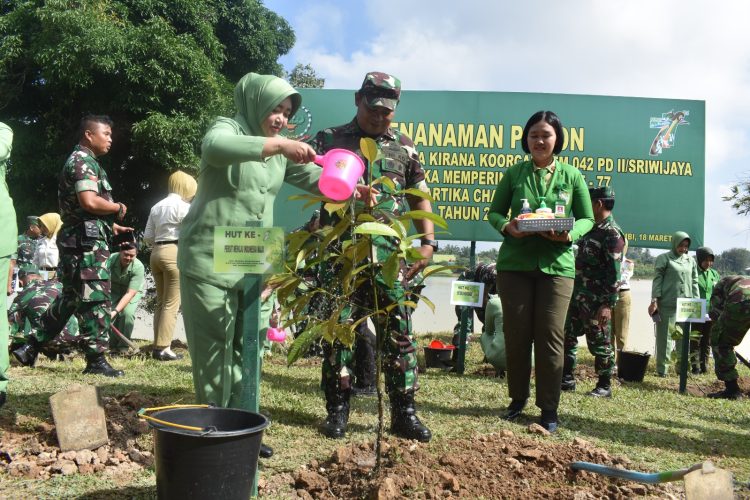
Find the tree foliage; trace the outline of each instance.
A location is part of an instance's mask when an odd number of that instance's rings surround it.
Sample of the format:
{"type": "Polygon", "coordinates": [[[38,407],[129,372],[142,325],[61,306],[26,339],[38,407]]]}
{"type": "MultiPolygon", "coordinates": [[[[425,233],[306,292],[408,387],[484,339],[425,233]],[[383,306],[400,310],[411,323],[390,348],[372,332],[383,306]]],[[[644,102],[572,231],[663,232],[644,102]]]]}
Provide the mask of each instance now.
{"type": "Polygon", "coordinates": [[[291,72],[287,75],[287,79],[292,86],[296,88],[323,88],[326,79],[318,77],[313,67],[309,64],[302,65],[301,63],[298,63],[291,72]]]}
{"type": "Polygon", "coordinates": [[[724,201],[731,202],[733,208],[741,215],[746,215],[750,214],[750,180],[746,180],[734,185],[730,187],[730,195],[722,197],[724,201]]]}
{"type": "Polygon", "coordinates": [[[746,269],[750,267],[750,251],[743,248],[734,248],[727,250],[716,256],[715,263],[715,268],[721,275],[742,274],[747,274],[746,269]]]}
{"type": "Polygon", "coordinates": [[[80,118],[89,113],[109,115],[114,121],[112,151],[101,160],[110,177],[116,200],[128,203],[128,223],[142,228],[151,205],[166,194],[166,179],[173,169],[197,170],[200,137],[215,115],[231,113],[232,85],[248,71],[280,75],[284,72],[276,60],[293,46],[295,36],[286,21],[254,0],[6,0],[0,3],[0,120],[12,126],[15,135],[8,180],[19,217],[58,210],[56,195],[58,171],[77,140],[76,131],[80,118]]]}

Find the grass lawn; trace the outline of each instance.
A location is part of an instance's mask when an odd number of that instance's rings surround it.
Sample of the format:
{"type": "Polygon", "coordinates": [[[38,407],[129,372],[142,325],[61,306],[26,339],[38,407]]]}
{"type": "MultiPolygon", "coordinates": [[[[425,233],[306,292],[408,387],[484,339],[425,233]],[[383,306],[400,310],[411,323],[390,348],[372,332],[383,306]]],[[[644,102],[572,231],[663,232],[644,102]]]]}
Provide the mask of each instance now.
{"type": "MultiPolygon", "coordinates": [[[[647,471],[660,471],[684,467],[711,458],[718,466],[731,470],[740,482],[750,482],[750,398],[735,402],[677,394],[677,378],[656,379],[652,368],[642,384],[616,385],[612,400],[598,400],[585,395],[595,385],[595,379],[579,381],[577,393],[563,393],[560,409],[561,426],[557,434],[547,439],[569,442],[576,436],[585,439],[611,453],[629,457],[637,468],[647,471]]],[[[9,451],[1,445],[8,432],[33,434],[39,422],[52,422],[48,401],[50,395],[74,383],[92,383],[101,386],[102,396],[118,396],[135,390],[164,404],[192,403],[192,386],[189,359],[171,363],[160,363],[150,359],[115,360],[113,365],[126,371],[126,376],[115,380],[80,375],[84,362],[78,358],[71,362],[54,363],[42,359],[34,369],[11,368],[8,403],[0,412],[0,450],[9,451]]],[[[325,414],[322,393],[319,389],[320,360],[303,360],[289,369],[282,354],[275,354],[265,361],[261,393],[261,410],[273,420],[263,440],[276,451],[273,458],[262,462],[261,477],[268,480],[283,474],[291,474],[312,459],[325,459],[343,442],[322,438],[317,429],[325,414]]],[[[460,376],[431,369],[420,377],[421,388],[417,399],[419,415],[434,433],[430,448],[436,453],[449,451],[450,440],[507,429],[525,434],[525,427],[539,416],[539,410],[532,405],[527,408],[528,418],[519,424],[505,422],[498,417],[508,401],[506,381],[485,375],[489,365],[481,364],[482,355],[478,343],[472,342],[468,353],[466,375],[460,376]]],[[[153,470],[145,470],[115,481],[101,474],[57,476],[45,481],[22,479],[0,474],[0,498],[41,497],[126,498],[155,497],[155,478],[153,470]]],[[[376,398],[354,398],[348,440],[365,441],[373,438],[376,429],[376,398]]],[[[695,393],[707,392],[715,380],[713,375],[690,376],[689,387],[695,393]]],[[[581,364],[591,367],[594,361],[583,347],[579,352],[581,364]]],[[[138,437],[140,443],[150,445],[150,434],[138,437]]],[[[750,375],[747,368],[739,367],[741,377],[750,375]]],[[[419,341],[426,345],[432,338],[423,337],[419,341]]],[[[436,336],[449,341],[449,334],[436,336]]]]}

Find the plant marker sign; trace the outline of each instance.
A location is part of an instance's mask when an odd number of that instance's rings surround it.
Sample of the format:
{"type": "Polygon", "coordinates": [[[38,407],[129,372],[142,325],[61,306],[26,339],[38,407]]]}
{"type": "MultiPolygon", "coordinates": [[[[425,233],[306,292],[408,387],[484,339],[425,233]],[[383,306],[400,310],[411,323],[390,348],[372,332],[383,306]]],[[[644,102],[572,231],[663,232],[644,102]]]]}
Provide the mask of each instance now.
{"type": "Polygon", "coordinates": [[[706,321],[706,300],[697,298],[678,298],[677,301],[676,322],[703,323],[706,321]]]}
{"type": "Polygon", "coordinates": [[[451,292],[451,298],[450,305],[456,305],[478,307],[482,306],[484,294],[484,283],[471,282],[467,281],[458,281],[452,281],[451,292]]]}
{"type": "Polygon", "coordinates": [[[214,230],[214,273],[229,274],[235,273],[246,274],[267,274],[281,271],[284,258],[284,229],[280,227],[272,227],[268,228],[240,226],[217,226],[214,230]]]}

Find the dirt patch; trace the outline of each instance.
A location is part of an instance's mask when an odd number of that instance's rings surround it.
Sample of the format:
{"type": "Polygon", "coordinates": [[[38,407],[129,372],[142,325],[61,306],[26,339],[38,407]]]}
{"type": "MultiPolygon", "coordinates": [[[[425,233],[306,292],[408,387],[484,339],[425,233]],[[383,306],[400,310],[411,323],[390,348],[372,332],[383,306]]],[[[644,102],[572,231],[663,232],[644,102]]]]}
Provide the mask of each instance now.
{"type": "Polygon", "coordinates": [[[102,397],[106,414],[109,443],[94,450],[60,452],[54,424],[17,413],[14,421],[7,420],[1,423],[4,431],[0,443],[0,471],[15,477],[34,479],[47,479],[54,475],[88,474],[101,473],[110,475],[116,483],[119,478],[128,479],[136,472],[153,464],[151,445],[142,445],[138,439],[149,431],[148,425],[136,416],[137,410],[143,407],[154,406],[157,402],[155,398],[148,398],[135,391],[116,398],[102,397]]]}
{"type": "MultiPolygon", "coordinates": [[[[714,380],[709,383],[703,383],[697,384],[694,380],[689,377],[686,388],[687,393],[693,396],[700,397],[708,397],[710,394],[723,391],[726,388],[724,382],[718,380],[714,380]]],[[[750,397],[750,377],[742,376],[738,380],[738,384],[744,397],[750,397]]],[[[679,379],[676,383],[670,384],[669,390],[679,391],[679,379]]]]}
{"type": "MultiPolygon", "coordinates": [[[[355,443],[338,448],[329,460],[321,463],[314,461],[296,472],[293,485],[297,498],[312,499],[357,498],[393,499],[400,498],[428,499],[447,498],[559,498],[582,499],[647,497],[660,498],[679,492],[679,487],[672,485],[651,486],[622,481],[586,472],[574,472],[568,465],[574,461],[584,461],[624,468],[633,468],[628,459],[613,456],[583,440],[576,438],[572,443],[562,444],[516,435],[509,430],[446,443],[444,448],[451,452],[435,452],[429,445],[392,438],[384,443],[384,457],[380,474],[374,476],[375,456],[372,443],[355,443]]],[[[281,493],[269,481],[261,491],[261,496],[281,493]]]]}

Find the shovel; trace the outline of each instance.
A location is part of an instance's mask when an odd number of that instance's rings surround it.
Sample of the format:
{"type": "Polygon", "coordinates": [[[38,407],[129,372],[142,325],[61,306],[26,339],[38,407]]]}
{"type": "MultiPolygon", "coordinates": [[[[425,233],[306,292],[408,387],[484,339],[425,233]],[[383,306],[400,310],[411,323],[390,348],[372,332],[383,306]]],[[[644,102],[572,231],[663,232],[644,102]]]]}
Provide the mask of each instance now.
{"type": "Polygon", "coordinates": [[[111,330],[124,342],[133,350],[137,353],[141,351],[140,350],[138,346],[129,339],[123,334],[113,325],[111,325],[111,330]]]}
{"type": "Polygon", "coordinates": [[[574,462],[569,465],[573,470],[583,470],[617,478],[624,479],[646,484],[657,484],[665,482],[674,481],[684,478],[685,482],[686,498],[690,500],[704,500],[719,498],[733,498],[733,483],[732,474],[728,471],[715,467],[711,461],[702,462],[687,468],[671,471],[652,473],[646,473],[622,469],[586,462],[574,462]]]}

